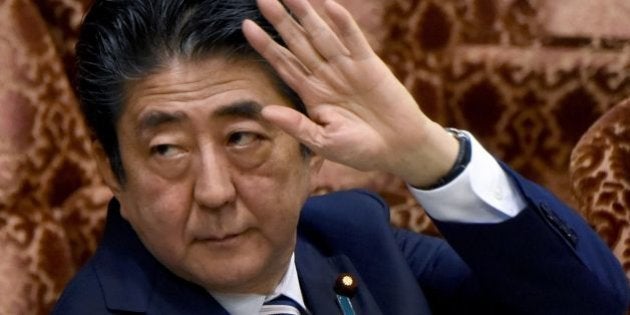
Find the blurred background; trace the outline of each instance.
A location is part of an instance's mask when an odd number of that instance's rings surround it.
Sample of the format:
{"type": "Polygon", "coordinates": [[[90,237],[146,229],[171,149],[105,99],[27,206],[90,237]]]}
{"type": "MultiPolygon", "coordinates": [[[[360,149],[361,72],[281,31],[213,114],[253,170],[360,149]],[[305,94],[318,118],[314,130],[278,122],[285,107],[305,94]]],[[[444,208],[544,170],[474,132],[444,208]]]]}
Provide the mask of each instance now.
{"type": "MultiPolygon", "coordinates": [[[[415,96],[425,113],[443,125],[469,130],[496,156],[526,176],[550,189],[563,200],[582,212],[624,262],[625,269],[630,271],[630,241],[627,210],[630,203],[630,157],[629,106],[623,111],[610,112],[630,94],[630,2],[625,0],[338,0],[354,15],[375,49],[415,96]],[[610,185],[609,178],[622,181],[610,185]],[[605,129],[612,132],[593,134],[605,129]]],[[[91,0],[0,0],[0,314],[47,314],[67,281],[90,256],[98,244],[110,192],[102,183],[91,157],[90,136],[81,118],[72,84],[74,73],[74,47],[82,17],[91,0]]],[[[388,174],[359,172],[327,161],[321,174],[316,194],[353,187],[366,187],[380,192],[392,206],[392,222],[396,225],[431,234],[438,234],[422,210],[409,195],[401,181],[388,174]]]]}

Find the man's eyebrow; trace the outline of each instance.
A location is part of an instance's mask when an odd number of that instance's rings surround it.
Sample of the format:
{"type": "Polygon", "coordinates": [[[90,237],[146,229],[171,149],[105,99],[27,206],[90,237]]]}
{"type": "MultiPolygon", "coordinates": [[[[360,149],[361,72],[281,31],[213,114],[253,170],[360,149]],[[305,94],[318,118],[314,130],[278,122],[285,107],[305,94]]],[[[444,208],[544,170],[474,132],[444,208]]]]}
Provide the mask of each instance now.
{"type": "Polygon", "coordinates": [[[222,107],[216,110],[213,114],[213,116],[218,117],[239,117],[257,120],[263,120],[261,113],[263,106],[257,102],[249,100],[243,101],[238,101],[222,107]]]}
{"type": "Polygon", "coordinates": [[[137,133],[142,133],[148,130],[154,129],[162,125],[172,123],[176,123],[188,120],[188,117],[182,112],[179,111],[173,112],[151,111],[147,113],[142,115],[139,120],[139,123],[136,129],[137,133]]]}
{"type": "MultiPolygon", "coordinates": [[[[140,116],[136,131],[138,134],[142,134],[148,131],[156,128],[162,125],[173,123],[177,123],[189,120],[189,117],[184,113],[180,111],[171,112],[155,111],[150,111],[140,116]]],[[[221,107],[212,114],[215,117],[237,117],[258,120],[263,120],[261,113],[263,106],[257,102],[248,100],[243,101],[238,101],[221,107]]]]}

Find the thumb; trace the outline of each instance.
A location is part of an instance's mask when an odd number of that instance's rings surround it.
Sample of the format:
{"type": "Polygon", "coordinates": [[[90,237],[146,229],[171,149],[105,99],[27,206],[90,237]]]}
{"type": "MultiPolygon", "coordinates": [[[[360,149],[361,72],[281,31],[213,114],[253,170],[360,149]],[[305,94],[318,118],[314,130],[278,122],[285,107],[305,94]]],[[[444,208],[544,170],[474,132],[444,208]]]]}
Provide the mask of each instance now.
{"type": "Polygon", "coordinates": [[[268,105],[263,108],[261,114],[263,118],[275,125],[288,134],[307,146],[312,150],[316,152],[321,148],[322,140],[322,127],[314,122],[305,115],[292,108],[284,106],[272,105],[268,105]]]}

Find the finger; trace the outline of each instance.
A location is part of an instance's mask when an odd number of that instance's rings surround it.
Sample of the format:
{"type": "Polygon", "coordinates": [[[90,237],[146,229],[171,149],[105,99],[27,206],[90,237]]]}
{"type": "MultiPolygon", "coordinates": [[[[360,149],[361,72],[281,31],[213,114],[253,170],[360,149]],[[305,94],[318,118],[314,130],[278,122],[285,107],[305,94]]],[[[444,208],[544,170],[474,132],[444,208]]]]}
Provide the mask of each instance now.
{"type": "Polygon", "coordinates": [[[308,71],[292,53],[284,47],[275,42],[263,29],[254,22],[250,20],[245,20],[242,26],[244,35],[252,47],[264,58],[265,58],[287,84],[298,93],[302,89],[302,85],[307,81],[308,71]]]}
{"type": "Polygon", "coordinates": [[[349,51],[341,42],[331,27],[317,12],[307,0],[285,0],[284,2],[287,7],[298,20],[302,27],[303,27],[313,46],[326,60],[333,60],[339,56],[345,56],[349,55],[349,51]]]}
{"type": "Polygon", "coordinates": [[[312,71],[318,68],[324,61],[305,35],[303,29],[285,9],[278,0],[258,0],[258,5],[261,12],[266,19],[270,22],[280,35],[294,55],[309,69],[312,71]]]}
{"type": "Polygon", "coordinates": [[[308,117],[294,109],[285,106],[269,105],[264,107],[261,113],[264,118],[278,127],[288,134],[317,153],[321,147],[322,149],[322,127],[310,120],[308,117]]]}
{"type": "Polygon", "coordinates": [[[347,47],[350,53],[353,58],[361,59],[369,57],[373,52],[372,48],[354,19],[350,13],[342,6],[334,1],[329,0],[324,2],[324,8],[337,30],[338,30],[340,39],[345,47],[347,47]]]}

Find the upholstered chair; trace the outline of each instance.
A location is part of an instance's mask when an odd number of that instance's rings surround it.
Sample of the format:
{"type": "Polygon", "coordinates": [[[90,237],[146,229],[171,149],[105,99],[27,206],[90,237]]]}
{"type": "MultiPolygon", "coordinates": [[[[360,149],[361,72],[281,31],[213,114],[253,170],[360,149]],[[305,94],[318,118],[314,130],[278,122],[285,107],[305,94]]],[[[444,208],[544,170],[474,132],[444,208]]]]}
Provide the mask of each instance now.
{"type": "Polygon", "coordinates": [[[590,129],[586,132],[572,151],[570,169],[572,187],[577,200],[579,209],[588,221],[613,250],[615,254],[620,260],[630,280],[630,98],[613,107],[592,125],[590,129]]]}
{"type": "MultiPolygon", "coordinates": [[[[353,12],[376,50],[419,101],[424,111],[433,119],[445,125],[471,130],[491,152],[527,176],[548,187],[571,204],[567,171],[570,151],[587,127],[609,108],[630,93],[628,49],[630,45],[630,28],[624,15],[603,16],[584,9],[587,16],[594,16],[598,25],[611,24],[615,33],[597,32],[584,21],[583,32],[574,33],[573,14],[566,19],[556,15],[568,11],[555,0],[338,0],[353,12]]],[[[91,157],[89,132],[82,121],[73,87],[74,48],[81,19],[91,0],[0,0],[0,314],[48,314],[68,279],[82,266],[94,250],[100,238],[106,204],[111,194],[103,185],[91,157]]],[[[317,194],[353,187],[364,187],[379,191],[391,205],[392,221],[396,225],[431,234],[438,233],[427,216],[408,193],[402,181],[388,174],[359,172],[333,163],[326,163],[319,177],[317,194]]],[[[623,254],[629,232],[623,215],[603,207],[587,215],[618,254],[623,254]]],[[[585,4],[600,8],[599,13],[619,12],[614,5],[628,0],[589,1],[574,0],[570,8],[572,13],[585,4]]],[[[614,207],[628,207],[627,185],[624,203],[614,207]]]]}

